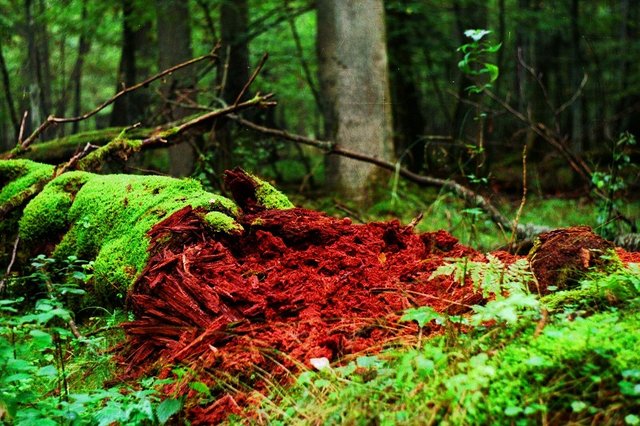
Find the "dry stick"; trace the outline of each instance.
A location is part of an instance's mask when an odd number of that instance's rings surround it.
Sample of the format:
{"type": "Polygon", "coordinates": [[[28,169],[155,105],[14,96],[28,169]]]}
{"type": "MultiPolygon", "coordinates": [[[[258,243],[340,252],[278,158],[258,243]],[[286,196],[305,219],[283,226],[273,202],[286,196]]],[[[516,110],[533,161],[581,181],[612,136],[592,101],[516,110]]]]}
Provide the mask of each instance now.
{"type": "Polygon", "coordinates": [[[19,133],[18,138],[18,142],[21,146],[24,133],[24,132],[26,124],[26,120],[28,116],[28,111],[25,111],[23,115],[23,117],[21,121],[19,133]]]}
{"type": "Polygon", "coordinates": [[[12,255],[10,262],[5,273],[5,277],[0,281],[0,295],[2,295],[3,294],[7,278],[9,276],[17,255],[17,251],[20,239],[19,235],[15,240],[13,248],[12,255]]]}
{"type": "Polygon", "coordinates": [[[146,86],[152,82],[178,70],[202,61],[206,59],[213,59],[217,58],[217,51],[220,45],[216,45],[210,53],[184,62],[167,69],[133,86],[127,87],[123,89],[111,98],[101,104],[93,110],[77,117],[62,118],[51,115],[25,140],[19,146],[20,151],[26,150],[33,141],[46,129],[53,124],[58,124],[81,121],[91,117],[114,102],[119,98],[129,93],[146,86]]]}
{"type": "Polygon", "coordinates": [[[268,53],[264,53],[261,59],[256,68],[238,95],[233,105],[234,107],[237,106],[248,89],[257,77],[259,73],[268,59],[268,53]]]}
{"type": "Polygon", "coordinates": [[[244,102],[207,113],[197,117],[176,127],[170,134],[159,133],[143,140],[141,149],[169,144],[168,143],[177,135],[181,134],[190,129],[207,123],[209,121],[220,116],[229,115],[235,112],[255,106],[265,107],[277,104],[269,100],[275,95],[271,94],[262,95],[258,94],[253,98],[244,102]]]}
{"type": "MultiPolygon", "coordinates": [[[[83,338],[82,334],[80,333],[74,320],[74,319],[70,318],[67,322],[72,333],[77,339],[79,339],[83,338]]],[[[53,285],[49,279],[46,279],[45,282],[46,287],[48,292],[50,296],[56,294],[54,293],[55,291],[53,285]]]]}
{"type": "Polygon", "coordinates": [[[78,161],[85,157],[89,153],[94,150],[99,148],[99,146],[91,144],[92,143],[87,143],[83,150],[74,155],[67,163],[56,168],[54,175],[54,178],[69,170],[73,168],[77,165],[78,161]]]}
{"type": "Polygon", "coordinates": [[[591,171],[584,161],[576,157],[566,146],[561,140],[553,136],[547,127],[540,123],[534,123],[528,118],[514,108],[489,90],[485,90],[485,93],[492,99],[502,106],[506,110],[525,124],[539,136],[545,140],[558,150],[569,163],[572,169],[576,172],[586,181],[590,181],[590,177],[591,171]]]}
{"type": "MultiPolygon", "coordinates": [[[[315,147],[323,150],[328,154],[334,154],[369,163],[392,172],[398,171],[399,175],[419,185],[441,187],[450,191],[468,203],[480,207],[489,217],[493,222],[506,229],[512,228],[513,222],[499,212],[497,208],[484,197],[452,180],[438,178],[417,174],[405,168],[398,168],[395,163],[372,157],[362,153],[349,150],[340,147],[331,142],[318,140],[276,129],[261,126],[230,113],[228,117],[247,127],[265,134],[315,147]]],[[[550,230],[552,228],[541,226],[516,224],[516,235],[522,239],[550,230]]]]}
{"type": "Polygon", "coordinates": [[[523,144],[522,159],[522,163],[523,167],[522,176],[523,188],[521,202],[517,211],[515,219],[513,224],[511,242],[510,240],[509,246],[512,246],[515,242],[517,226],[519,222],[520,218],[526,202],[527,190],[527,161],[526,163],[527,155],[527,143],[523,144]]]}

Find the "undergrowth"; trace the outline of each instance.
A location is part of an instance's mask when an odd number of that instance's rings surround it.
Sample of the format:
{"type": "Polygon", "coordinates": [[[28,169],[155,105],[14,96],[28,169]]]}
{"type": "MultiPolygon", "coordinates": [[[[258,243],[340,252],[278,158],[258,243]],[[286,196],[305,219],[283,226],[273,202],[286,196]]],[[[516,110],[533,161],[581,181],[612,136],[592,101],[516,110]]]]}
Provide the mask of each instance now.
{"type": "Polygon", "coordinates": [[[640,424],[640,332],[640,268],[633,264],[610,273],[594,275],[582,282],[579,288],[539,298],[527,290],[528,273],[518,267],[502,268],[505,274],[498,280],[499,260],[482,269],[464,262],[452,263],[444,273],[458,273],[464,267],[477,284],[489,278],[494,299],[483,306],[474,306],[470,316],[448,316],[423,307],[406,311],[403,320],[417,322],[420,327],[440,326],[444,332],[417,345],[413,343],[334,366],[324,363],[317,364],[318,369],[305,371],[295,379],[291,388],[276,388],[261,407],[262,415],[273,424],[434,424],[457,425],[500,424],[518,425],[539,424],[640,424]],[[467,333],[455,332],[468,324],[475,324],[467,333]]]}
{"type": "MultiPolygon", "coordinates": [[[[331,215],[342,217],[347,216],[358,222],[366,222],[397,219],[406,225],[422,213],[423,217],[416,227],[416,232],[428,232],[444,229],[459,239],[461,243],[471,246],[479,250],[488,251],[509,245],[512,237],[510,230],[501,230],[479,209],[470,207],[453,195],[430,188],[422,188],[407,182],[401,181],[395,185],[391,181],[388,186],[381,185],[376,196],[377,202],[363,211],[346,202],[342,203],[327,197],[308,198],[291,196],[295,204],[308,208],[324,211],[331,215]]],[[[534,195],[529,195],[520,218],[520,223],[530,223],[554,228],[579,225],[588,225],[598,232],[603,225],[595,213],[597,206],[587,198],[560,198],[548,199],[534,195]]],[[[515,218],[521,199],[517,197],[511,199],[496,196],[492,201],[506,217],[515,218]]],[[[630,201],[619,206],[620,212],[629,217],[637,217],[640,212],[640,202],[630,201]]]]}
{"type": "Polygon", "coordinates": [[[161,397],[159,389],[166,382],[155,378],[146,378],[134,385],[108,384],[107,380],[114,381],[116,369],[108,349],[122,337],[118,324],[128,317],[119,311],[107,312],[98,318],[87,318],[83,326],[77,326],[71,306],[79,306],[78,299],[86,293],[82,286],[91,278],[92,264],[71,256],[61,262],[40,255],[32,261],[33,273],[10,282],[8,297],[0,299],[0,424],[31,425],[66,425],[163,424],[182,408],[182,400],[161,397]],[[12,293],[22,294],[12,298],[12,293]]]}

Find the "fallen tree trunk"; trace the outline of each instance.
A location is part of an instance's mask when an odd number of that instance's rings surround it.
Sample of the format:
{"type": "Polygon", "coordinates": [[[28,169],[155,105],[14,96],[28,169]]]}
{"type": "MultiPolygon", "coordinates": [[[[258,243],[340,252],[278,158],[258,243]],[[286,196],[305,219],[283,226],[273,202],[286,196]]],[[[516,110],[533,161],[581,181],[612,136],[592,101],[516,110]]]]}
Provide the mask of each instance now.
{"type": "MultiPolygon", "coordinates": [[[[7,160],[0,162],[0,209],[14,213],[2,221],[4,250],[12,243],[6,236],[18,234],[22,251],[30,253],[46,253],[59,259],[72,255],[81,259],[94,261],[94,290],[99,299],[113,303],[127,294],[127,290],[146,266],[149,244],[148,231],[155,225],[186,206],[192,208],[202,219],[211,233],[234,233],[241,227],[235,220],[239,211],[234,202],[224,197],[204,191],[198,182],[190,179],[182,180],[158,176],[100,175],[82,171],[66,172],[54,178],[54,167],[25,160],[7,160]]],[[[293,207],[286,198],[267,183],[252,177],[260,205],[271,207],[293,207]]]]}

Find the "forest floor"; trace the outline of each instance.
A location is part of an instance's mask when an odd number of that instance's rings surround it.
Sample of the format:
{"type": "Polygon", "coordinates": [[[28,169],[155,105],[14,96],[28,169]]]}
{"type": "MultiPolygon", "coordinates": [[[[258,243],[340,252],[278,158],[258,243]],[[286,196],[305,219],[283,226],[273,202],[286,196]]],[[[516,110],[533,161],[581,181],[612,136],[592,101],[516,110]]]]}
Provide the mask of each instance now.
{"type": "MultiPolygon", "coordinates": [[[[640,254],[607,250],[612,248],[585,228],[573,228],[547,238],[554,243],[538,248],[538,258],[566,268],[550,275],[544,265],[534,268],[535,275],[528,269],[532,259],[494,250],[489,253],[461,244],[457,237],[438,229],[451,229],[466,241],[496,248],[508,235],[493,237],[493,243],[481,235],[489,225],[474,214],[456,211],[444,196],[422,209],[425,199],[392,197],[363,215],[363,225],[312,210],[264,210],[241,215],[242,235],[207,238],[193,209],[184,208],[151,229],[153,255],[128,300],[130,312],[136,315],[123,322],[118,311],[85,322],[83,334],[104,333],[101,352],[117,340],[115,365],[111,357],[100,357],[100,364],[91,361],[89,348],[67,348],[66,385],[94,398],[95,424],[163,422],[211,424],[219,422],[291,424],[558,424],[601,420],[610,424],[637,424],[640,405],[640,357],[633,348],[640,346],[640,254]],[[422,224],[403,225],[398,220],[371,222],[372,216],[386,218],[390,215],[409,223],[415,209],[426,211],[422,224]],[[115,387],[104,386],[107,397],[97,398],[103,379],[115,387]]],[[[585,223],[575,217],[582,214],[592,221],[592,207],[571,200],[535,200],[523,217],[548,220],[551,224],[585,223]],[[566,212],[573,216],[559,220],[550,216],[566,212]]],[[[28,406],[39,413],[42,396],[28,406]]]]}
{"type": "MultiPolygon", "coordinates": [[[[349,219],[337,219],[315,211],[303,209],[267,210],[239,217],[244,234],[207,239],[196,213],[186,207],[151,230],[153,256],[129,299],[137,320],[124,325],[128,338],[123,360],[133,376],[154,371],[164,378],[173,377],[170,368],[177,363],[189,365],[194,376],[209,389],[215,389],[206,405],[192,397],[186,411],[192,424],[213,424],[233,415],[260,417],[254,409],[260,398],[257,392],[268,391],[271,384],[285,385],[294,373],[314,368],[323,369],[357,355],[368,357],[394,345],[445,333],[447,319],[457,318],[460,332],[475,326],[515,323],[521,313],[539,309],[538,298],[550,293],[549,288],[566,290],[576,273],[593,268],[605,269],[599,257],[614,247],[584,227],[569,228],[543,235],[535,257],[518,257],[499,250],[486,255],[460,243],[446,231],[415,233],[414,225],[402,226],[397,220],[356,225],[349,219]],[[489,301],[499,305],[494,313],[480,315],[474,324],[466,318],[490,305],[489,301]],[[230,377],[241,387],[228,389],[216,386],[230,377]],[[166,244],[169,235],[181,235],[178,244],[166,244]],[[534,274],[527,273],[529,263],[534,274]]],[[[166,389],[173,394],[198,395],[184,381],[166,389]]],[[[640,262],[640,255],[617,251],[624,263],[640,262]]]]}

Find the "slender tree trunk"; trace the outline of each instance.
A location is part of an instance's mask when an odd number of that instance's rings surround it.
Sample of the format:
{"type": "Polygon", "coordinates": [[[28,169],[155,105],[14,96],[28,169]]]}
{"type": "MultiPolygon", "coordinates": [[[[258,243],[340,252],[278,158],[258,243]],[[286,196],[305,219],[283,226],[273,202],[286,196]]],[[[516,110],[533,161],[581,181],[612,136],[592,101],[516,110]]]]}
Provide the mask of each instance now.
{"type": "MultiPolygon", "coordinates": [[[[51,112],[50,92],[50,84],[51,80],[49,71],[48,38],[46,28],[41,19],[37,19],[34,15],[34,2],[31,0],[25,0],[24,4],[25,8],[26,32],[28,54],[27,63],[29,78],[29,107],[30,115],[29,126],[25,129],[25,133],[41,124],[51,112]]],[[[46,132],[40,136],[46,139],[52,132],[46,132]]],[[[43,11],[43,5],[41,1],[39,4],[40,13],[43,11]]]]}
{"type": "Polygon", "coordinates": [[[425,143],[422,139],[426,125],[421,105],[420,92],[412,61],[412,49],[410,40],[421,37],[412,30],[416,27],[416,22],[412,22],[413,19],[420,19],[420,15],[415,17],[400,10],[387,18],[389,62],[397,65],[390,67],[391,95],[393,102],[393,113],[395,152],[398,157],[408,164],[409,169],[415,172],[420,172],[424,166],[424,151],[425,143]]]}
{"type": "MultiPolygon", "coordinates": [[[[149,60],[153,52],[150,41],[150,22],[143,17],[142,11],[137,9],[135,0],[122,0],[123,15],[122,20],[123,25],[122,48],[116,91],[120,91],[124,87],[134,85],[138,79],[144,78],[149,72],[149,60]]],[[[111,118],[111,126],[123,126],[130,125],[142,120],[149,105],[148,94],[143,91],[137,91],[119,98],[114,103],[111,118]]]]}
{"type": "MultiPolygon", "coordinates": [[[[221,90],[222,97],[227,104],[232,104],[236,99],[249,79],[250,73],[248,36],[249,14],[248,0],[223,0],[220,11],[221,51],[218,73],[218,84],[221,90]]],[[[231,123],[225,120],[221,120],[214,133],[217,145],[217,167],[219,171],[232,168],[235,164],[233,153],[234,145],[231,123]]],[[[250,94],[246,92],[241,100],[249,99],[250,94]]]]}
{"type": "MultiPolygon", "coordinates": [[[[391,129],[391,112],[389,100],[389,91],[383,0],[362,0],[355,2],[339,0],[319,0],[318,5],[318,18],[317,45],[319,61],[319,75],[327,135],[340,146],[363,152],[382,159],[392,158],[391,129]]],[[[373,166],[337,156],[329,156],[326,165],[327,185],[343,195],[363,203],[368,201],[370,194],[368,190],[375,179],[377,172],[373,166]]]]}
{"type": "Polygon", "coordinates": [[[19,118],[16,113],[15,107],[13,99],[11,87],[9,74],[5,60],[2,48],[2,42],[0,39],[0,69],[2,73],[2,78],[5,98],[10,119],[14,132],[14,138],[16,143],[20,126],[19,118]]]}
{"type": "MultiPolygon", "coordinates": [[[[156,0],[157,12],[157,25],[159,61],[159,68],[162,70],[192,58],[190,18],[189,3],[182,0],[156,0]]],[[[190,70],[181,70],[169,78],[163,91],[166,98],[184,104],[192,94],[194,83],[190,70]]],[[[169,147],[170,159],[170,172],[172,176],[187,176],[192,173],[195,159],[194,149],[188,142],[169,147]]],[[[163,116],[170,121],[184,117],[189,114],[188,110],[179,106],[175,107],[165,105],[163,116]]]]}
{"type": "MultiPolygon", "coordinates": [[[[571,14],[572,55],[570,76],[571,74],[571,86],[573,90],[577,90],[582,79],[582,71],[583,63],[581,51],[581,46],[579,22],[580,17],[579,0],[571,0],[571,14]]],[[[572,127],[571,137],[572,142],[571,146],[574,153],[581,154],[584,149],[583,112],[583,99],[578,99],[571,105],[572,127]]]]}
{"type": "MultiPolygon", "coordinates": [[[[640,2],[633,0],[622,0],[620,5],[621,9],[622,19],[620,30],[620,51],[625,52],[633,51],[632,44],[637,42],[639,36],[640,2]]],[[[628,112],[631,107],[640,103],[640,97],[636,92],[632,92],[623,97],[618,103],[616,110],[617,113],[627,111],[624,117],[614,131],[613,138],[617,137],[619,132],[629,131],[640,138],[640,121],[637,116],[628,112]]],[[[633,70],[637,68],[637,63],[632,55],[620,55],[621,62],[619,79],[621,91],[626,91],[630,83],[633,79],[633,70]]]]}
{"type": "MultiPolygon", "coordinates": [[[[90,51],[90,43],[87,25],[85,24],[88,17],[87,0],[83,0],[82,6],[81,17],[82,24],[81,31],[78,42],[78,50],[76,62],[74,66],[72,74],[73,90],[73,116],[79,116],[81,112],[82,77],[82,73],[85,55],[90,51]]],[[[72,126],[72,133],[76,134],[79,130],[79,122],[74,122],[72,126]]]]}

